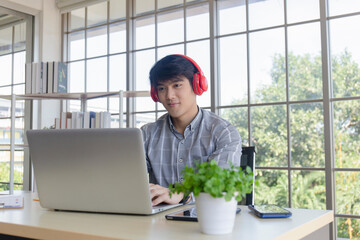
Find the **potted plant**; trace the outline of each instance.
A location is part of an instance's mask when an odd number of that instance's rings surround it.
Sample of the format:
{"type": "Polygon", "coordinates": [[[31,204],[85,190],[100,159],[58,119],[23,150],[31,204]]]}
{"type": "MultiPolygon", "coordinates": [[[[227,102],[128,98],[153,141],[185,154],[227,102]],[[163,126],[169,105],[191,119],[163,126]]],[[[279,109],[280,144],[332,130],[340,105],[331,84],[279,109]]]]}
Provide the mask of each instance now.
{"type": "Polygon", "coordinates": [[[209,162],[197,163],[195,168],[186,166],[182,173],[184,174],[182,183],[177,182],[169,186],[170,194],[183,192],[185,197],[192,193],[195,197],[198,220],[200,224],[201,231],[206,234],[227,234],[232,232],[235,220],[237,204],[248,193],[252,192],[253,180],[253,174],[250,168],[243,170],[239,167],[234,167],[231,163],[228,169],[220,167],[214,159],[209,162]]]}

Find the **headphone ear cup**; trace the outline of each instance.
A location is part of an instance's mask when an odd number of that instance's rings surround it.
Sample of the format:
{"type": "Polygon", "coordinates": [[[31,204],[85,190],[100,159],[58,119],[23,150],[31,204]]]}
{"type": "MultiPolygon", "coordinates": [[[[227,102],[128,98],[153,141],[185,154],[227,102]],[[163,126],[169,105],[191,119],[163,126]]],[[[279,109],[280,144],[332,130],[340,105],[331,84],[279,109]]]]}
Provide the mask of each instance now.
{"type": "Polygon", "coordinates": [[[159,99],[157,91],[155,88],[156,87],[151,86],[151,93],[150,91],[151,95],[151,99],[152,98],[154,102],[160,102],[159,99]]]}
{"type": "Polygon", "coordinates": [[[197,95],[201,95],[203,92],[200,86],[200,79],[201,77],[199,73],[195,73],[193,76],[193,89],[195,94],[197,95]]]}
{"type": "Polygon", "coordinates": [[[204,92],[208,90],[208,83],[206,77],[203,75],[202,74],[199,82],[200,86],[200,87],[202,90],[204,92]]]}

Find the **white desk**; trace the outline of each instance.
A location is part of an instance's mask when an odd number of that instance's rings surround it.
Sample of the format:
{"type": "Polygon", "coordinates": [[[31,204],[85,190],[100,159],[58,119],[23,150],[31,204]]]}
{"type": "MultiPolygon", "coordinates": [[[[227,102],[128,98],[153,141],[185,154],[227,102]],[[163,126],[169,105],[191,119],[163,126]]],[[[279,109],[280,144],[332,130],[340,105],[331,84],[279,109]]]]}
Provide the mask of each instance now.
{"type": "Polygon", "coordinates": [[[291,209],[293,216],[287,219],[260,219],[251,214],[248,210],[246,206],[241,206],[242,210],[237,216],[234,230],[232,234],[228,235],[215,236],[202,234],[197,222],[170,221],[165,219],[165,214],[178,210],[174,209],[152,216],[140,216],[109,214],[101,214],[54,211],[41,208],[38,202],[31,200],[36,196],[31,193],[24,193],[24,209],[4,209],[0,210],[0,233],[39,239],[84,239],[88,240],[97,239],[152,239],[156,240],[167,239],[177,240],[206,239],[244,239],[248,240],[285,239],[300,239],[326,226],[333,221],[333,212],[324,210],[291,209]]]}

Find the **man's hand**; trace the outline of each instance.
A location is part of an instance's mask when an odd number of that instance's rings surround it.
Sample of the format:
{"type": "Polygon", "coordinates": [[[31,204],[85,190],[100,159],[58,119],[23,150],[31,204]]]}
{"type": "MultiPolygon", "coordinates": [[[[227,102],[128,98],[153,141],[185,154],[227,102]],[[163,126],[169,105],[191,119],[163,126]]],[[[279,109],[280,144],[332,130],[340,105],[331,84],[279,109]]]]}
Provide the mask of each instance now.
{"type": "Polygon", "coordinates": [[[172,196],[170,199],[169,193],[169,189],[161,186],[160,185],[152,184],[150,182],[150,192],[153,206],[160,204],[160,203],[175,204],[179,203],[183,198],[183,193],[177,194],[176,193],[172,194],[172,196]]]}

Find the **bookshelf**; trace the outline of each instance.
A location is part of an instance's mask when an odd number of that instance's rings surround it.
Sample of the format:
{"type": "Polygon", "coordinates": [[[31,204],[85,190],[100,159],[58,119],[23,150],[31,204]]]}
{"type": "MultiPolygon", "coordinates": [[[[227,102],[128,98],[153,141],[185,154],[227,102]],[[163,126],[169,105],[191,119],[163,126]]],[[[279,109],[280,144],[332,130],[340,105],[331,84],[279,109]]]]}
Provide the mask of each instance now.
{"type": "MultiPolygon", "coordinates": [[[[123,120],[123,98],[142,97],[149,97],[150,93],[147,91],[123,91],[121,90],[117,92],[102,92],[80,93],[48,93],[38,94],[4,95],[0,95],[1,99],[11,100],[11,117],[10,140],[10,184],[9,193],[11,196],[14,192],[14,163],[15,141],[15,109],[17,100],[77,100],[81,101],[81,111],[86,111],[87,105],[87,100],[99,98],[110,97],[119,97],[119,128],[124,127],[122,126],[123,120]]],[[[21,145],[22,147],[26,147],[26,145],[21,145]]]]}

